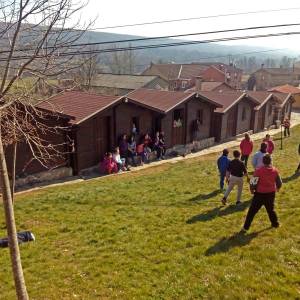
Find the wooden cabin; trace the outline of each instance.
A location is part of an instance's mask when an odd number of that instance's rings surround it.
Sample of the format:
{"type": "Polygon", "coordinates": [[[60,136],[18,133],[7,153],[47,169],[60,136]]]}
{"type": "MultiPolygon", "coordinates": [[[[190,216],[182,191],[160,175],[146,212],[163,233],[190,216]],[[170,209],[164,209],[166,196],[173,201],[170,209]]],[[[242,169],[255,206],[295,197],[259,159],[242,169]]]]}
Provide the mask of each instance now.
{"type": "MultiPolygon", "coordinates": [[[[139,89],[128,94],[125,100],[122,100],[128,105],[135,105],[151,111],[153,113],[147,112],[148,115],[139,119],[138,123],[140,128],[140,132],[145,133],[147,132],[153,135],[158,131],[163,131],[165,135],[166,145],[168,149],[176,145],[184,145],[192,142],[195,137],[193,130],[195,121],[198,120],[198,127],[199,133],[196,138],[199,139],[204,139],[213,136],[213,133],[211,129],[211,124],[214,110],[221,105],[209,99],[202,99],[198,97],[197,93],[193,92],[191,93],[171,91],[163,91],[144,89],[139,89]]],[[[133,120],[131,114],[128,119],[127,124],[131,122],[129,118],[133,120]]]]}
{"type": "MultiPolygon", "coordinates": [[[[45,148],[49,148],[48,153],[52,154],[49,146],[54,148],[56,153],[44,161],[43,164],[37,159],[40,156],[38,148],[33,141],[29,143],[22,137],[17,143],[15,172],[16,178],[23,177],[34,174],[63,167],[70,167],[70,162],[68,153],[69,151],[69,142],[67,136],[67,132],[63,129],[67,127],[71,117],[60,113],[53,114],[53,112],[37,108],[35,110],[29,107],[23,110],[24,104],[18,106],[19,117],[22,118],[22,111],[24,110],[24,119],[26,114],[27,122],[31,123],[36,129],[35,133],[45,148]]],[[[13,144],[9,144],[5,146],[5,153],[7,164],[8,172],[11,176],[13,167],[13,144]]]]}
{"type": "Polygon", "coordinates": [[[216,138],[216,141],[221,141],[233,138],[235,136],[241,134],[250,130],[253,128],[254,118],[254,109],[259,103],[257,100],[247,97],[246,93],[237,91],[233,92],[200,92],[199,95],[202,99],[210,99],[210,100],[220,104],[223,107],[215,109],[213,124],[213,133],[216,138]]]}
{"type": "Polygon", "coordinates": [[[271,93],[270,92],[262,91],[249,91],[248,93],[247,91],[247,96],[261,103],[254,108],[255,114],[253,128],[253,132],[258,132],[270,128],[270,126],[275,125],[275,108],[279,103],[278,99],[271,93]]]}
{"type": "Polygon", "coordinates": [[[96,165],[102,160],[105,153],[112,150],[115,143],[115,136],[114,127],[115,121],[113,106],[120,102],[123,97],[115,96],[108,96],[76,91],[71,91],[60,94],[53,97],[49,100],[39,104],[40,107],[50,110],[63,113],[69,115],[73,118],[70,122],[70,139],[74,141],[73,150],[71,157],[71,166],[72,164],[74,174],[78,174],[82,170],[96,165]]]}
{"type": "Polygon", "coordinates": [[[275,118],[282,123],[286,117],[291,118],[292,106],[295,100],[294,99],[293,95],[290,93],[288,94],[273,92],[273,96],[278,100],[278,105],[276,105],[275,110],[275,118]]]}

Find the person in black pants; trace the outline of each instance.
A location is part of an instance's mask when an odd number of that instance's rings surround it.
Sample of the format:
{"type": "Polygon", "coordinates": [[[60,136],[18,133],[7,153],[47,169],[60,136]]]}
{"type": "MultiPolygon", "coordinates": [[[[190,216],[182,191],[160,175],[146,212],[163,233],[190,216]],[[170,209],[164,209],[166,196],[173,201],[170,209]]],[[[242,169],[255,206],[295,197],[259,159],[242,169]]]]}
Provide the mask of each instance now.
{"type": "Polygon", "coordinates": [[[272,166],[272,161],[271,156],[267,154],[263,159],[264,166],[255,171],[254,177],[258,177],[258,182],[251,205],[248,211],[244,225],[242,231],[243,233],[247,231],[250,227],[253,220],[255,216],[262,206],[265,206],[270,220],[273,228],[279,227],[279,224],[276,212],[275,213],[274,207],[275,197],[276,191],[279,191],[282,185],[282,181],[279,174],[278,170],[272,166]]]}

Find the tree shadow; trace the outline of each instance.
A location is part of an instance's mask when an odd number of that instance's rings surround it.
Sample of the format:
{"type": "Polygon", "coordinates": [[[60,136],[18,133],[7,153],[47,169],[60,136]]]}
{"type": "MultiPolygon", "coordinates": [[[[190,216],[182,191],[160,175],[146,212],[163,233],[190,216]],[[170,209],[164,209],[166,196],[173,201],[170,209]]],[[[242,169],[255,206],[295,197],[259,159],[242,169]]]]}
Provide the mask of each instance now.
{"type": "Polygon", "coordinates": [[[223,206],[217,207],[204,213],[197,215],[196,215],[192,217],[185,222],[188,224],[192,224],[198,222],[204,222],[209,221],[217,217],[220,217],[228,215],[234,213],[244,211],[249,205],[251,201],[252,200],[248,200],[238,205],[230,205],[223,209],[222,210],[223,206]]]}
{"type": "Polygon", "coordinates": [[[222,193],[222,190],[218,189],[217,190],[210,192],[212,193],[206,194],[201,194],[194,197],[188,200],[188,201],[195,202],[201,201],[203,200],[207,200],[212,198],[222,193]]]}
{"type": "Polygon", "coordinates": [[[287,183],[296,179],[300,177],[300,173],[294,173],[294,174],[288,177],[282,179],[283,183],[287,183]]]}
{"type": "Polygon", "coordinates": [[[245,234],[238,232],[227,238],[225,237],[223,238],[214,245],[207,249],[205,253],[205,256],[210,256],[219,253],[223,253],[228,252],[231,248],[238,247],[242,247],[247,245],[248,244],[261,233],[265,231],[269,230],[273,227],[269,227],[259,231],[248,234],[245,234]]]}

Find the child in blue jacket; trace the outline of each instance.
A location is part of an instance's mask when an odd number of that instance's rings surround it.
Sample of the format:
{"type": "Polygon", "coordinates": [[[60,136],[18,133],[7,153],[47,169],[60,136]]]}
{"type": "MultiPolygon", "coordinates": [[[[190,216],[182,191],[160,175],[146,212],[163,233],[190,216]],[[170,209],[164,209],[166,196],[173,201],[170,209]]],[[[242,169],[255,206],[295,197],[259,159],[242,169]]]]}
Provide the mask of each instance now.
{"type": "Polygon", "coordinates": [[[222,155],[218,158],[217,163],[218,168],[220,175],[220,189],[223,190],[224,188],[224,181],[226,176],[226,172],[230,161],[228,157],[229,153],[230,152],[226,149],[224,149],[222,155]]]}

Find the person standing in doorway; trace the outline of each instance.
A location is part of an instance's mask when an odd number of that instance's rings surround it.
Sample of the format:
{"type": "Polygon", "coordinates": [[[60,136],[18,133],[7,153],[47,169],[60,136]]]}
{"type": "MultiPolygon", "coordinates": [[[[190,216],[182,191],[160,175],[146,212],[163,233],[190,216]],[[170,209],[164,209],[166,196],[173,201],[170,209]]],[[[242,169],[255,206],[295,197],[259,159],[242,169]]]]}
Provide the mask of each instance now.
{"type": "Polygon", "coordinates": [[[258,169],[263,166],[263,158],[266,154],[267,153],[267,149],[268,145],[266,143],[262,143],[259,151],[255,153],[254,157],[253,155],[252,163],[253,167],[255,170],[258,169]]]}
{"type": "Polygon", "coordinates": [[[284,120],[283,124],[284,130],[284,137],[288,137],[286,136],[290,137],[290,128],[291,124],[289,119],[287,116],[284,120]]]}
{"type": "Polygon", "coordinates": [[[271,156],[273,154],[275,147],[275,145],[270,135],[271,134],[267,134],[264,140],[262,141],[265,142],[267,145],[267,154],[268,152],[271,156]]]}
{"type": "Polygon", "coordinates": [[[217,162],[217,166],[219,171],[220,179],[220,189],[223,190],[224,188],[224,183],[226,176],[226,174],[230,161],[229,157],[228,159],[229,151],[226,149],[224,149],[222,155],[218,158],[217,162]]]}
{"type": "Polygon", "coordinates": [[[265,206],[270,220],[273,228],[279,227],[278,217],[274,209],[275,195],[280,189],[282,185],[282,181],[280,176],[278,170],[272,166],[272,157],[268,154],[263,157],[264,166],[255,171],[254,177],[258,177],[258,182],[251,205],[248,211],[245,222],[243,227],[242,232],[246,232],[250,227],[253,220],[255,216],[262,206],[265,206]]]}
{"type": "Polygon", "coordinates": [[[241,156],[241,161],[243,161],[247,169],[247,167],[249,157],[253,150],[253,141],[251,139],[249,134],[247,133],[246,133],[244,138],[241,142],[240,144],[241,156]]]}
{"type": "Polygon", "coordinates": [[[237,199],[236,203],[237,205],[241,203],[241,199],[243,187],[243,177],[246,176],[249,182],[249,177],[245,165],[240,159],[240,152],[236,149],[233,153],[234,158],[228,165],[226,177],[228,182],[228,186],[223,198],[221,201],[224,206],[227,203],[227,199],[230,193],[235,186],[237,186],[237,199]]]}

